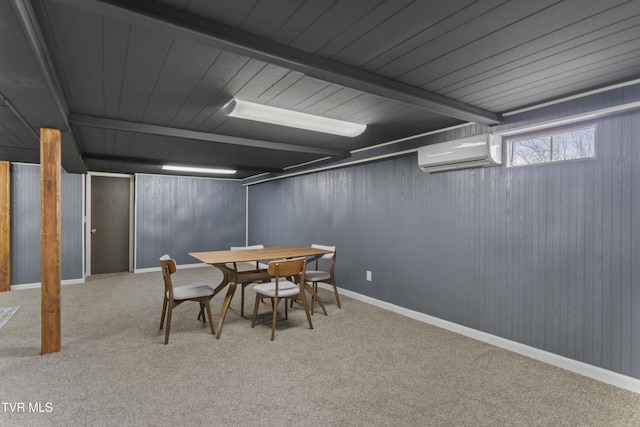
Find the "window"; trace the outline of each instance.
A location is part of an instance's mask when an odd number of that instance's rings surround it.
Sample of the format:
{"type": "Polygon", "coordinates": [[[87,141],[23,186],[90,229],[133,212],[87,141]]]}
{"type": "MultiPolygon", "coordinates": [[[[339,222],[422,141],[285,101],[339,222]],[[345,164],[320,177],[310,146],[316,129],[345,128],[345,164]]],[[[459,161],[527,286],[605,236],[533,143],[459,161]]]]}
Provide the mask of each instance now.
{"type": "Polygon", "coordinates": [[[571,160],[593,158],[595,157],[595,124],[585,127],[532,136],[525,138],[516,138],[508,140],[509,156],[509,166],[517,166],[547,163],[571,160]]]}

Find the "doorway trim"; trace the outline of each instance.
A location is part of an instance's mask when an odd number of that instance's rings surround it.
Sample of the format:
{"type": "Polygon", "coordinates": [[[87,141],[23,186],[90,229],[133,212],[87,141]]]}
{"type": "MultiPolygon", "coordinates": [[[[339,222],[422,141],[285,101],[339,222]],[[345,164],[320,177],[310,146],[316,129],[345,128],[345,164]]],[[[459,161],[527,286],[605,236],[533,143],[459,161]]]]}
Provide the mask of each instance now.
{"type": "Polygon", "coordinates": [[[85,262],[86,276],[91,276],[91,230],[92,226],[91,222],[92,214],[91,210],[92,192],[92,177],[96,176],[120,178],[128,178],[130,183],[129,218],[129,264],[128,271],[132,273],[134,262],[134,225],[135,175],[98,172],[88,172],[86,183],[86,190],[85,209],[86,213],[85,224],[85,238],[86,246],[85,262]]]}

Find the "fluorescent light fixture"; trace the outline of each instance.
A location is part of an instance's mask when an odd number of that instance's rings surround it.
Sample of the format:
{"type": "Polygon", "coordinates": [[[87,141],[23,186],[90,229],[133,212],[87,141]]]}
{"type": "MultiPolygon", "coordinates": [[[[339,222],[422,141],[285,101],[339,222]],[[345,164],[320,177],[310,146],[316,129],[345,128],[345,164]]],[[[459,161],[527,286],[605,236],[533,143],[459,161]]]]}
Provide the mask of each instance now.
{"type": "Polygon", "coordinates": [[[238,171],[229,169],[204,168],[194,167],[181,166],[171,165],[163,165],[162,168],[164,170],[178,171],[185,172],[201,173],[218,174],[234,174],[238,171]]]}
{"type": "Polygon", "coordinates": [[[250,102],[233,99],[223,106],[223,111],[229,116],[302,129],[332,134],[350,137],[354,137],[363,133],[368,125],[354,123],[290,110],[258,104],[250,102]]]}

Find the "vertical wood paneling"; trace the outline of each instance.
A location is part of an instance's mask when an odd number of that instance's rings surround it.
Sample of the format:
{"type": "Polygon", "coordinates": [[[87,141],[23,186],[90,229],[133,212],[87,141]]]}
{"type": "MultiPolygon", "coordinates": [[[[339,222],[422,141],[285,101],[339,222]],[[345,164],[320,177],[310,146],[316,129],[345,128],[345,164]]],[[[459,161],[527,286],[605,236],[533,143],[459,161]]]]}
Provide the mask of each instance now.
{"type": "Polygon", "coordinates": [[[599,119],[597,134],[597,159],[518,168],[501,167],[430,174],[419,172],[414,157],[399,158],[261,184],[250,188],[249,239],[267,244],[326,242],[338,246],[337,278],[339,286],[434,316],[640,379],[640,290],[637,279],[640,260],[638,215],[640,151],[637,147],[639,112],[599,119]],[[304,206],[304,209],[280,209],[277,217],[262,214],[283,206],[304,206]],[[374,282],[365,282],[365,270],[373,270],[374,282]]]}
{"type": "Polygon", "coordinates": [[[502,255],[499,247],[500,237],[498,233],[503,228],[502,223],[501,213],[504,209],[496,209],[502,196],[499,190],[498,179],[499,175],[493,170],[491,170],[490,186],[487,195],[490,201],[487,217],[490,220],[486,223],[489,242],[488,251],[493,255],[488,261],[488,270],[492,273],[488,282],[486,295],[493,295],[494,297],[485,300],[490,304],[491,322],[488,326],[488,330],[497,335],[505,332],[500,329],[503,324],[502,317],[503,311],[498,307],[501,307],[500,295],[503,295],[498,286],[502,283],[501,276],[503,269],[497,266],[505,265],[501,260],[502,255]]]}
{"type": "Polygon", "coordinates": [[[12,285],[40,282],[40,271],[39,267],[40,253],[40,167],[35,165],[12,164],[12,218],[11,229],[12,263],[12,285]]]}
{"type": "MultiPolygon", "coordinates": [[[[640,181],[640,144],[634,143],[629,147],[630,157],[630,164],[632,165],[630,178],[632,187],[630,200],[631,204],[631,246],[630,254],[631,258],[629,261],[631,274],[630,281],[631,289],[630,302],[631,308],[630,343],[630,376],[640,378],[640,267],[637,254],[639,249],[636,247],[640,241],[640,185],[636,184],[640,181]]],[[[631,114],[626,117],[625,126],[627,133],[625,140],[636,140],[640,134],[640,121],[637,116],[631,114]]]]}
{"type": "Polygon", "coordinates": [[[166,253],[175,258],[178,264],[191,264],[199,262],[188,255],[188,252],[227,249],[231,246],[243,246],[245,241],[245,193],[240,183],[234,181],[172,176],[150,175],[136,175],[136,269],[157,267],[159,257],[166,253]]]}
{"type": "Polygon", "coordinates": [[[622,237],[621,223],[622,191],[622,168],[624,167],[622,159],[622,128],[618,119],[609,128],[611,133],[606,139],[611,143],[611,176],[612,180],[611,193],[611,254],[610,258],[611,266],[611,282],[610,302],[611,324],[610,364],[613,370],[620,372],[621,352],[621,322],[622,318],[621,307],[621,259],[622,237]]]}
{"type": "Polygon", "coordinates": [[[514,336],[514,330],[513,291],[514,287],[513,278],[513,273],[515,269],[513,253],[509,249],[512,243],[513,230],[512,213],[512,171],[507,171],[500,181],[503,183],[504,198],[501,204],[504,208],[504,222],[501,228],[502,235],[501,244],[502,260],[506,263],[501,268],[504,272],[503,279],[501,282],[505,298],[502,304],[504,316],[501,320],[502,325],[504,325],[503,333],[507,336],[514,336]]]}
{"type": "Polygon", "coordinates": [[[62,280],[76,280],[84,277],[84,259],[83,255],[84,229],[84,199],[83,195],[84,191],[84,175],[74,174],[68,173],[62,170],[61,177],[61,228],[62,232],[61,241],[61,276],[62,280]]]}
{"type": "Polygon", "coordinates": [[[612,235],[613,231],[612,222],[614,182],[612,166],[613,162],[613,153],[616,149],[614,141],[611,141],[612,133],[612,124],[610,120],[604,120],[601,127],[603,131],[601,134],[604,140],[608,141],[608,147],[602,150],[603,172],[602,181],[603,201],[602,199],[603,216],[602,265],[602,281],[600,293],[601,301],[602,342],[601,349],[601,362],[603,366],[611,366],[611,357],[613,341],[611,332],[612,324],[611,302],[614,285],[612,282],[612,265],[613,261],[612,256],[613,249],[612,244],[612,235]]]}
{"type": "MultiPolygon", "coordinates": [[[[11,209],[12,285],[40,283],[40,271],[38,267],[40,256],[40,165],[13,164],[11,170],[11,178],[12,198],[11,209]]],[[[83,200],[83,176],[62,171],[61,176],[61,272],[63,280],[83,279],[83,235],[84,231],[83,200]]]]}
{"type": "Polygon", "coordinates": [[[609,280],[604,278],[603,270],[605,250],[605,207],[605,183],[604,165],[607,157],[606,153],[608,152],[605,135],[602,131],[602,126],[598,126],[598,136],[601,142],[596,146],[597,160],[593,165],[594,173],[594,210],[595,214],[593,234],[593,258],[591,259],[593,283],[593,287],[591,290],[593,301],[593,309],[591,315],[593,319],[593,325],[591,332],[593,339],[593,345],[591,348],[593,355],[593,364],[597,366],[602,366],[603,361],[602,354],[602,348],[605,344],[603,340],[603,300],[602,296],[603,286],[603,280],[609,280]]]}
{"type": "Polygon", "coordinates": [[[530,251],[526,271],[526,275],[529,281],[527,302],[530,310],[530,317],[528,327],[530,342],[535,343],[539,346],[542,335],[540,326],[542,319],[540,312],[541,307],[539,291],[541,257],[544,254],[540,252],[540,237],[539,233],[541,221],[540,205],[541,207],[539,186],[540,174],[538,169],[529,169],[526,174],[525,191],[527,195],[526,207],[529,217],[527,224],[527,239],[530,243],[530,251]]]}
{"type": "MultiPolygon", "coordinates": [[[[560,197],[560,210],[556,219],[558,226],[556,236],[558,243],[557,271],[559,272],[559,281],[556,285],[560,288],[560,293],[556,301],[559,301],[559,353],[569,355],[570,335],[571,331],[570,322],[571,315],[570,310],[570,289],[571,281],[570,272],[575,266],[571,263],[570,252],[570,243],[571,233],[569,225],[570,217],[573,213],[570,208],[570,193],[575,190],[571,186],[569,170],[571,165],[569,163],[560,169],[559,180],[562,184],[558,186],[558,193],[560,197]]],[[[574,222],[573,217],[570,222],[574,222]]]]}
{"type": "MultiPolygon", "coordinates": [[[[632,239],[632,201],[633,195],[632,167],[633,169],[632,158],[633,145],[621,143],[620,169],[621,177],[621,206],[620,263],[620,316],[620,367],[619,371],[627,374],[631,373],[632,353],[632,319],[634,307],[632,305],[632,278],[631,273],[633,244],[632,239]]],[[[622,130],[620,141],[638,138],[636,134],[629,133],[632,128],[631,117],[628,113],[621,118],[622,130]]],[[[640,307],[636,306],[636,310],[640,310],[640,307]]]]}
{"type": "Polygon", "coordinates": [[[585,228],[585,219],[589,214],[584,211],[586,187],[585,180],[585,174],[586,168],[575,167],[575,184],[581,186],[575,190],[575,202],[574,211],[576,212],[574,221],[576,238],[574,247],[576,260],[575,265],[575,297],[573,301],[575,315],[574,322],[575,322],[573,335],[574,343],[574,358],[580,360],[584,360],[584,324],[586,307],[585,296],[585,236],[588,231],[585,228]],[[579,212],[584,212],[581,214],[576,214],[579,212]]]}
{"type": "Polygon", "coordinates": [[[524,319],[530,319],[531,315],[528,305],[529,298],[528,297],[529,279],[526,275],[527,265],[531,262],[530,257],[531,251],[530,242],[527,238],[527,222],[529,218],[528,212],[526,208],[527,196],[525,189],[525,182],[527,174],[525,170],[525,173],[519,175],[516,183],[515,191],[517,195],[515,208],[517,221],[517,233],[514,233],[513,247],[517,249],[514,262],[517,266],[514,277],[514,283],[517,287],[517,303],[518,323],[517,337],[518,341],[531,340],[527,338],[526,329],[527,323],[524,319]]]}
{"type": "Polygon", "coordinates": [[[598,161],[593,161],[585,165],[584,182],[584,203],[582,211],[584,214],[584,226],[582,232],[583,238],[584,260],[584,304],[583,341],[582,358],[580,359],[587,363],[594,364],[594,355],[592,351],[594,347],[595,323],[595,305],[594,290],[596,278],[594,276],[594,268],[595,252],[594,243],[597,237],[596,221],[597,213],[595,199],[596,190],[595,187],[595,172],[598,161]]]}

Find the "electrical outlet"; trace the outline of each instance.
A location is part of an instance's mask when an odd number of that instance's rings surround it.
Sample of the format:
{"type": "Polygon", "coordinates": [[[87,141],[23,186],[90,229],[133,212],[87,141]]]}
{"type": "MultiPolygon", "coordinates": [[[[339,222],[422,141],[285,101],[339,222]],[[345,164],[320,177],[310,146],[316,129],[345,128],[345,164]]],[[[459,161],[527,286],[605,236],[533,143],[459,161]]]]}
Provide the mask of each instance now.
{"type": "Polygon", "coordinates": [[[370,271],[366,271],[366,280],[368,281],[372,281],[372,272],[370,271]]]}

